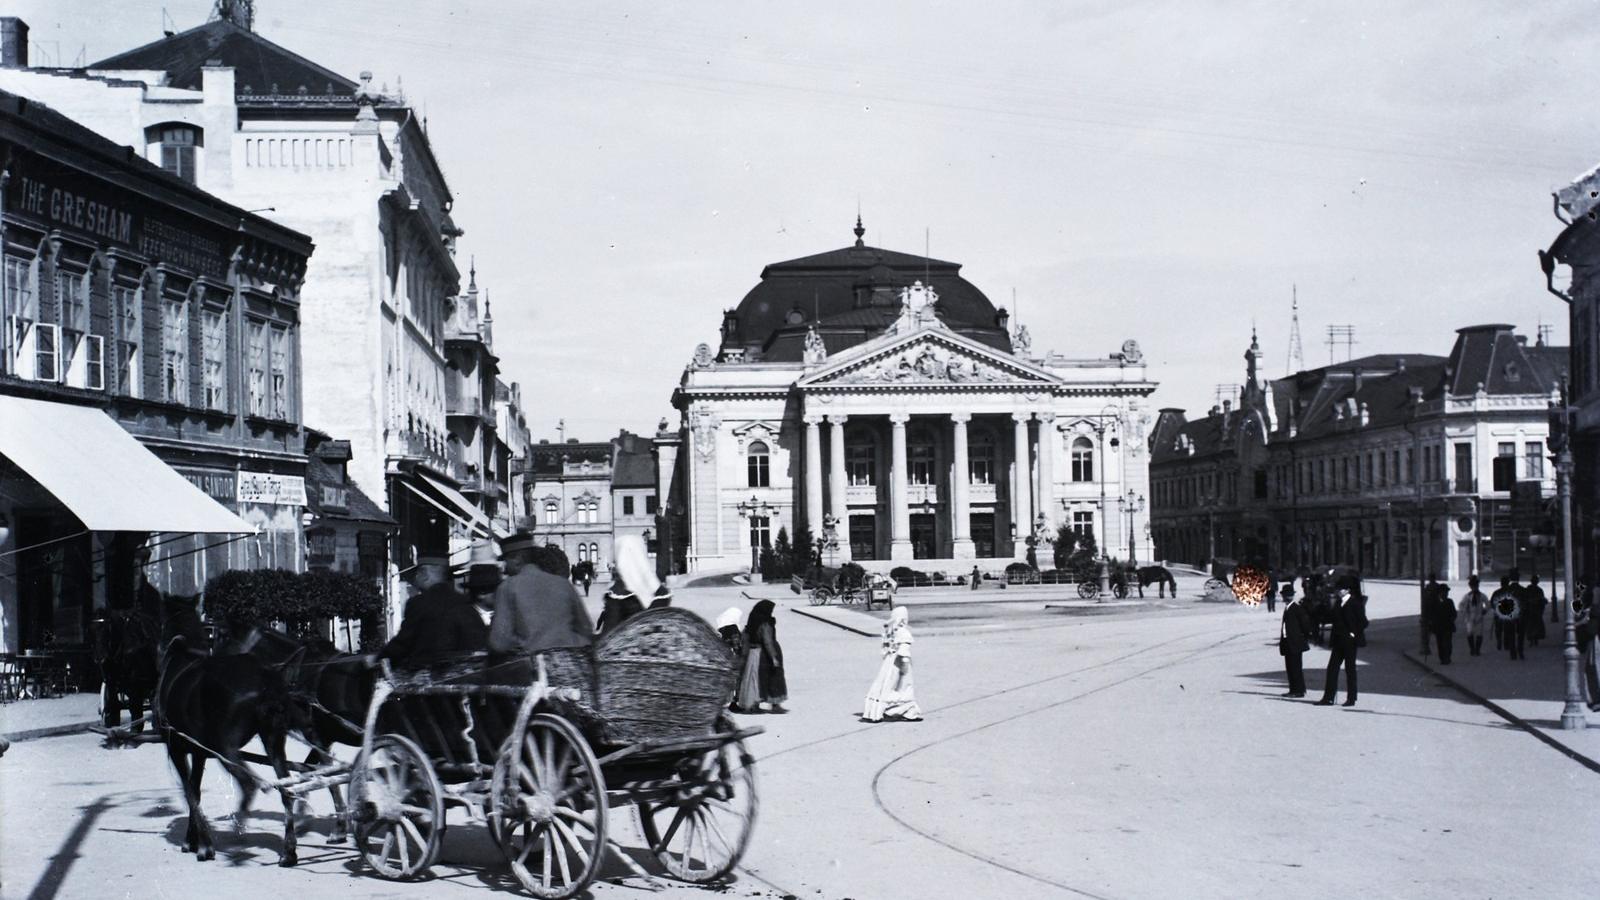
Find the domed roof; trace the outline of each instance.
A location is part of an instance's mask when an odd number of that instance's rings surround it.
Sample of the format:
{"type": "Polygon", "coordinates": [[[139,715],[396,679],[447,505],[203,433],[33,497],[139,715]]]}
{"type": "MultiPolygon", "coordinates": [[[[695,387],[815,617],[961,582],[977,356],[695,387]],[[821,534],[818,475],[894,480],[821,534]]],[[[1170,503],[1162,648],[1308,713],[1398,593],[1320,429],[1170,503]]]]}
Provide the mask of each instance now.
{"type": "Polygon", "coordinates": [[[1010,338],[994,305],[978,288],[959,275],[961,264],[864,245],[859,217],[855,245],[765,266],[759,283],[747,293],[724,326],[722,347],[755,351],[765,361],[798,361],[802,358],[804,334],[815,326],[831,353],[870,340],[883,332],[898,317],[901,289],[919,281],[932,286],[938,296],[937,315],[949,328],[1010,353],[1010,338]]]}

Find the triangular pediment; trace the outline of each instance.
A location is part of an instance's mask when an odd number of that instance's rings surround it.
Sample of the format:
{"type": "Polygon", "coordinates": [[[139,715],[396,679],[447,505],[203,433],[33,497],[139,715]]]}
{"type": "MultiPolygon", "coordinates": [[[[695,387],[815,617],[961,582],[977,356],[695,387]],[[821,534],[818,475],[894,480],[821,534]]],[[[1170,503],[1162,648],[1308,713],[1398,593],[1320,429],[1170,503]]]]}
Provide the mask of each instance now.
{"type": "Polygon", "coordinates": [[[903,335],[890,335],[854,348],[828,360],[823,367],[798,381],[800,389],[817,388],[885,387],[1052,386],[1062,383],[1057,376],[1030,362],[1005,353],[934,324],[903,335]]]}

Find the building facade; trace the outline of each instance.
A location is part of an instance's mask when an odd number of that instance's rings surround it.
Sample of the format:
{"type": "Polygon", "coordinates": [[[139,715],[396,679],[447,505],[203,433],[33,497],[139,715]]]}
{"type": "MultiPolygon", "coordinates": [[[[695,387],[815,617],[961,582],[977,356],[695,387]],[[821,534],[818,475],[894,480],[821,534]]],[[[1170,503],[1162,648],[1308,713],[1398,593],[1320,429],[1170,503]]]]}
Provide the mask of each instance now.
{"type": "Polygon", "coordinates": [[[767,266],[759,282],[723,320],[720,347],[699,346],[672,398],[680,414],[677,436],[658,439],[657,460],[674,510],[679,498],[689,571],[749,568],[783,528],[797,541],[823,538],[825,562],[851,560],[879,570],[903,563],[956,569],[997,568],[1025,556],[1027,537],[1065,525],[1093,534],[1108,550],[1129,547],[1137,558],[1150,551],[1140,501],[1147,492],[1146,400],[1154,389],[1136,341],[1099,360],[1035,351],[1024,326],[1011,330],[1008,315],[959,274],[959,264],[867,246],[859,218],[854,246],[767,266]]]}
{"type": "Polygon", "coordinates": [[[0,274],[0,399],[18,398],[0,424],[0,524],[8,523],[9,546],[0,549],[0,640],[6,652],[49,645],[82,646],[91,612],[129,580],[134,548],[148,545],[153,559],[145,572],[163,593],[196,595],[211,575],[234,568],[303,568],[306,457],[302,429],[301,286],[313,245],[308,237],[213,197],[38,102],[0,91],[0,274]],[[75,498],[82,485],[50,483],[51,463],[65,464],[85,460],[88,476],[164,479],[151,509],[115,509],[123,488],[112,484],[104,497],[75,498]],[[79,434],[85,423],[69,410],[96,409],[161,461],[158,467],[111,435],[79,434]],[[199,509],[223,507],[238,534],[228,539],[207,525],[180,527],[182,507],[203,493],[199,509]],[[61,459],[24,464],[23,458],[53,445],[61,459]],[[48,421],[52,410],[65,410],[59,429],[48,421]]]}
{"type": "Polygon", "coordinates": [[[453,253],[460,234],[451,216],[453,197],[419,118],[400,92],[343,77],[223,18],[76,69],[30,69],[25,58],[11,58],[0,71],[0,87],[51,103],[115,142],[126,144],[179,177],[247,209],[263,210],[280,223],[316,237],[323,248],[306,271],[303,354],[305,422],[351,442],[350,478],[399,522],[397,546],[391,556],[391,590],[398,592],[396,576],[420,552],[447,552],[470,532],[489,534],[488,519],[453,481],[446,393],[448,371],[445,327],[461,284],[453,253]]]}
{"type": "Polygon", "coordinates": [[[1554,194],[1554,209],[1563,227],[1549,249],[1539,253],[1548,291],[1566,303],[1571,341],[1567,401],[1572,411],[1568,433],[1574,458],[1573,487],[1573,540],[1577,576],[1600,572],[1600,358],[1600,228],[1596,211],[1600,206],[1600,167],[1583,175],[1554,194]]]}
{"type": "Polygon", "coordinates": [[[1231,400],[1192,421],[1179,409],[1162,409],[1151,437],[1154,527],[1157,557],[1200,566],[1217,557],[1282,567],[1345,564],[1375,576],[1465,579],[1469,574],[1551,564],[1535,554],[1549,528],[1548,499],[1554,494],[1554,474],[1546,458],[1547,410],[1566,368],[1566,348],[1530,344],[1508,324],[1459,328],[1450,355],[1384,354],[1305,371],[1270,382],[1259,373],[1260,347],[1253,337],[1246,356],[1246,380],[1236,407],[1231,400]]]}
{"type": "Polygon", "coordinates": [[[534,534],[541,543],[560,547],[572,563],[593,562],[597,572],[604,573],[613,559],[611,481],[613,470],[613,445],[609,442],[582,442],[572,439],[564,443],[552,443],[542,440],[531,448],[528,458],[527,493],[534,534]]]}

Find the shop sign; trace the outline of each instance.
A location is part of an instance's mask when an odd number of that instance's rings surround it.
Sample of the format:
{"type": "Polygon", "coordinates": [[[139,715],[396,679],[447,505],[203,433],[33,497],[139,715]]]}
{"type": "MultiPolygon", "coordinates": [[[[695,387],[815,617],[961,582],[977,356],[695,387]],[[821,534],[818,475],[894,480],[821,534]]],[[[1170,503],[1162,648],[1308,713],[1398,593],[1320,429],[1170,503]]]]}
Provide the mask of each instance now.
{"type": "Polygon", "coordinates": [[[241,503],[251,503],[271,505],[307,506],[304,478],[300,476],[253,472],[238,472],[237,501],[241,503]]]}
{"type": "Polygon", "coordinates": [[[174,466],[174,470],[199,488],[214,500],[226,503],[235,503],[237,489],[234,472],[230,470],[199,469],[174,466]]]}

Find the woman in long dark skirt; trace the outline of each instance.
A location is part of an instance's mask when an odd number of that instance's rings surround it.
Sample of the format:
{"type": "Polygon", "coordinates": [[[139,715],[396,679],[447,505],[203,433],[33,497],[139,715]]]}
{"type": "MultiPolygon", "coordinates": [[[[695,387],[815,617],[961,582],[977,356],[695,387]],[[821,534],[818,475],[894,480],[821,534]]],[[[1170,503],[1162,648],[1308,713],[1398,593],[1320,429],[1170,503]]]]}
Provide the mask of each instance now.
{"type": "Polygon", "coordinates": [[[628,587],[618,574],[613,578],[612,585],[603,598],[604,606],[596,625],[596,635],[602,635],[619,625],[632,615],[643,611],[644,607],[639,599],[628,587]]]}
{"type": "Polygon", "coordinates": [[[779,713],[785,712],[781,704],[787,700],[787,689],[781,645],[777,641],[774,616],[775,604],[769,600],[762,600],[753,607],[748,617],[744,632],[747,654],[737,698],[738,706],[746,712],[758,712],[762,702],[770,704],[772,712],[779,713]]]}

